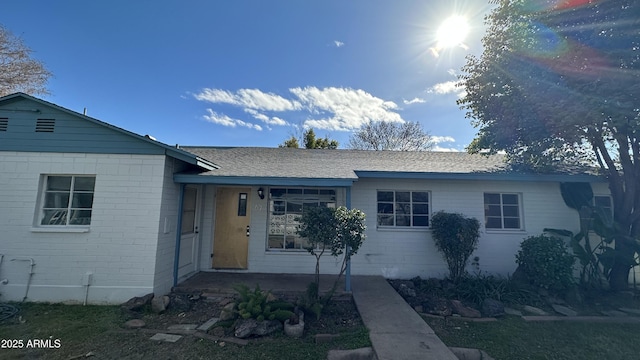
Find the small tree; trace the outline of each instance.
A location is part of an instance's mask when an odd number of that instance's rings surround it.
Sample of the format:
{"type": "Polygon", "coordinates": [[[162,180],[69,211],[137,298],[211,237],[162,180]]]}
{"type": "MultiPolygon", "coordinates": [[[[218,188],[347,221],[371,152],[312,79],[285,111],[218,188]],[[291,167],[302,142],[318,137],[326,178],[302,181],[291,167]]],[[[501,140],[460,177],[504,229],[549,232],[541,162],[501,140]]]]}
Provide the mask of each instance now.
{"type": "Polygon", "coordinates": [[[317,138],[314,130],[310,128],[310,129],[305,130],[301,137],[300,142],[295,135],[291,135],[289,139],[285,140],[282,144],[278,145],[279,147],[296,148],[300,148],[300,143],[301,141],[306,149],[338,149],[339,143],[335,140],[331,140],[327,135],[323,138],[317,138]]]}
{"type": "Polygon", "coordinates": [[[442,254],[448,266],[451,280],[458,281],[465,273],[465,269],[469,258],[477,246],[479,235],[479,229],[480,225],[478,220],[474,218],[466,218],[462,214],[439,211],[432,216],[431,223],[431,227],[434,241],[437,248],[442,254]]]}
{"type": "Polygon", "coordinates": [[[327,249],[334,258],[344,254],[340,271],[332,289],[326,300],[327,302],[335,290],[340,279],[344,273],[351,256],[355,255],[361,246],[365,238],[365,214],[357,209],[349,209],[342,207],[335,209],[323,207],[312,207],[305,210],[299,220],[300,224],[297,231],[299,235],[307,239],[309,246],[304,249],[316,257],[315,284],[319,288],[320,259],[327,249]]]}

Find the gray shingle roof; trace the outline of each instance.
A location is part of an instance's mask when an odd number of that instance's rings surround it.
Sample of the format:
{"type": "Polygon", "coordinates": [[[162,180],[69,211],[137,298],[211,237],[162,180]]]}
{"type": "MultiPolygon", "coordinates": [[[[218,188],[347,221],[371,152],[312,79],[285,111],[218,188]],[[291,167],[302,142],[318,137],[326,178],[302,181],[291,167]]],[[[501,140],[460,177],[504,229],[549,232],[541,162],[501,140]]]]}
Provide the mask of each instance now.
{"type": "Polygon", "coordinates": [[[410,152],[388,151],[336,150],[278,148],[234,147],[182,147],[180,148],[214,163],[221,168],[198,174],[217,176],[248,177],[308,178],[337,179],[358,179],[356,172],[387,172],[460,174],[498,172],[506,169],[503,156],[499,155],[486,156],[452,152],[410,152]]]}

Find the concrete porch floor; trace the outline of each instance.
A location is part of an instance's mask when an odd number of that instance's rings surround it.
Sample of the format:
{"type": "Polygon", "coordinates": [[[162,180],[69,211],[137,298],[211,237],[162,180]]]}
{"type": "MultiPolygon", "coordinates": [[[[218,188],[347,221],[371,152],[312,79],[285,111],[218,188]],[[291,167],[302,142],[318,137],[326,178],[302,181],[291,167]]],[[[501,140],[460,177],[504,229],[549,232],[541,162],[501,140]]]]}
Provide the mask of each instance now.
{"type": "MultiPolygon", "coordinates": [[[[236,285],[243,284],[253,290],[258,284],[262,290],[266,290],[275,293],[300,293],[306,291],[308,284],[314,281],[315,274],[280,274],[225,272],[200,272],[176,286],[173,291],[182,292],[200,292],[230,294],[237,292],[232,288],[236,285]]],[[[329,291],[333,285],[337,275],[320,275],[320,292],[323,293],[329,291]]],[[[344,293],[345,287],[345,276],[343,275],[339,283],[336,291],[336,295],[344,293]]]]}

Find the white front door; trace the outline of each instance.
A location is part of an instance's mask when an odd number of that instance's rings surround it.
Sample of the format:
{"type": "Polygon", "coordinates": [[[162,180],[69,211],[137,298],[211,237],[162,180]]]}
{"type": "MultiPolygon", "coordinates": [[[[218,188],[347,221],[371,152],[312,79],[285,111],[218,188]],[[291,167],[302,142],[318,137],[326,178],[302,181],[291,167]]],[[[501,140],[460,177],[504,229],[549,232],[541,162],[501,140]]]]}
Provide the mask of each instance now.
{"type": "Polygon", "coordinates": [[[184,192],[182,215],[182,221],[180,245],[178,276],[179,279],[187,276],[197,271],[197,252],[199,241],[198,242],[199,228],[199,209],[200,205],[199,196],[199,188],[196,186],[186,185],[184,192]]]}

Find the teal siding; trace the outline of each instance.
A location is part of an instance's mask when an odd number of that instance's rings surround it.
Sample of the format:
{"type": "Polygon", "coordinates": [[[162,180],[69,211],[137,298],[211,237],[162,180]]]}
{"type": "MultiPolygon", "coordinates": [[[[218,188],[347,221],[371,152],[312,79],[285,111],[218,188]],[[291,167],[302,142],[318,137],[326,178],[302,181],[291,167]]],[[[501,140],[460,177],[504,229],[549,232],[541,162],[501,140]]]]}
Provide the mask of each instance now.
{"type": "Polygon", "coordinates": [[[86,119],[28,99],[16,98],[0,104],[0,118],[8,118],[8,125],[6,131],[0,131],[0,151],[55,152],[85,153],[140,154],[165,154],[165,149],[151,142],[125,134],[114,129],[86,119]],[[55,119],[55,125],[54,132],[35,132],[37,119],[55,119]]]}

